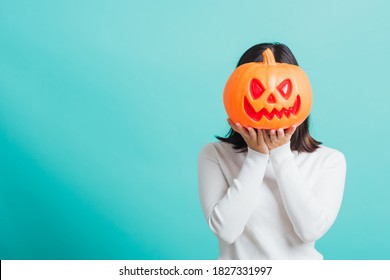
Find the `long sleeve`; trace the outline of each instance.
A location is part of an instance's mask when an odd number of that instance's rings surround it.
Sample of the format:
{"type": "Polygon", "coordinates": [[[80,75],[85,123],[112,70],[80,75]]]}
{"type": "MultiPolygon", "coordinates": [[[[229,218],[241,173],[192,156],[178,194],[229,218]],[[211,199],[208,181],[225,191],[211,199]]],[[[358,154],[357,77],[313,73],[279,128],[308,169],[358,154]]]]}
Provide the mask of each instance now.
{"type": "Polygon", "coordinates": [[[341,204],[344,188],[346,169],[345,159],[342,153],[335,151],[326,155],[320,170],[318,176],[314,182],[306,182],[301,173],[295,161],[294,156],[290,149],[290,143],[270,151],[270,158],[278,184],[284,206],[296,234],[305,242],[311,242],[319,239],[331,226],[335,220],[341,204]]]}
{"type": "Polygon", "coordinates": [[[231,245],[243,232],[246,224],[250,217],[254,208],[258,202],[259,192],[263,179],[269,156],[252,150],[248,148],[248,153],[238,174],[230,186],[229,186],[218,161],[217,152],[214,146],[210,144],[204,147],[199,156],[198,161],[198,171],[199,193],[203,211],[210,227],[219,239],[231,245]]]}

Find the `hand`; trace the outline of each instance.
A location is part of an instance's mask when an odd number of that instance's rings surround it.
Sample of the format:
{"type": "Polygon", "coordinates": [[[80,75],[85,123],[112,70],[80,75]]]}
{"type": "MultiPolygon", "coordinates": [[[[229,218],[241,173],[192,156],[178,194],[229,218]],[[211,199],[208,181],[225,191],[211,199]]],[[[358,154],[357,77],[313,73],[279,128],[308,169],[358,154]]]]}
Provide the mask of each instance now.
{"type": "Polygon", "coordinates": [[[265,142],[269,150],[272,150],[286,144],[290,141],[292,136],[296,130],[296,126],[295,125],[285,130],[283,129],[264,131],[263,129],[263,134],[265,142]]]}
{"type": "Polygon", "coordinates": [[[263,131],[259,129],[257,131],[251,127],[245,128],[240,124],[238,123],[233,123],[229,118],[228,121],[229,124],[235,132],[239,133],[243,138],[249,148],[258,152],[265,154],[269,154],[269,150],[266,143],[263,135],[263,131]]]}

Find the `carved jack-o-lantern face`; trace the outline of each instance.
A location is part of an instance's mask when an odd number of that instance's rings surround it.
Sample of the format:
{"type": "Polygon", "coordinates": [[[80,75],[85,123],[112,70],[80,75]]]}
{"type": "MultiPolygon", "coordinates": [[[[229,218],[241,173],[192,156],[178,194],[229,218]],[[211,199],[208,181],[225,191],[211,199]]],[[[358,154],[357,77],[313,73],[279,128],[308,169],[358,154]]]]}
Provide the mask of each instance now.
{"type": "Polygon", "coordinates": [[[294,65],[282,63],[276,63],[272,51],[268,48],[263,54],[263,62],[257,62],[247,63],[240,66],[232,73],[226,84],[224,91],[224,103],[226,111],[229,117],[233,122],[237,122],[246,127],[250,127],[262,129],[272,129],[287,128],[292,126],[301,124],[308,116],[310,112],[312,101],[311,87],[308,79],[303,70],[299,67],[294,65]]]}

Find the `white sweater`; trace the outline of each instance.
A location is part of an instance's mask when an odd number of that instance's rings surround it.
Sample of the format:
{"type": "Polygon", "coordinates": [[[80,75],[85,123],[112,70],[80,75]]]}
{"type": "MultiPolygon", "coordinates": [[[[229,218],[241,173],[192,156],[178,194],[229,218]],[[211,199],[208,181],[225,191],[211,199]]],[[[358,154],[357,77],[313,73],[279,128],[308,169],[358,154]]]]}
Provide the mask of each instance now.
{"type": "Polygon", "coordinates": [[[331,226],[335,220],[341,204],[344,188],[346,169],[345,159],[342,153],[333,149],[322,146],[313,153],[290,151],[290,142],[271,151],[269,156],[250,149],[246,152],[240,153],[233,149],[231,144],[220,142],[207,144],[201,151],[198,159],[199,193],[203,211],[211,229],[218,237],[220,254],[219,259],[322,259],[323,257],[315,248],[315,243],[331,226]]]}

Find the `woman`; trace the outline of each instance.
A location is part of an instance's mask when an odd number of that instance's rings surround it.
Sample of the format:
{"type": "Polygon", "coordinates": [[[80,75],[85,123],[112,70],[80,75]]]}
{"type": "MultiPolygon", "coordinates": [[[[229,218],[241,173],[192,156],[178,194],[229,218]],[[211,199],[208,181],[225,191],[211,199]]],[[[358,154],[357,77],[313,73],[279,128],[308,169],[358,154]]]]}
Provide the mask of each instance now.
{"type": "MultiPolygon", "coordinates": [[[[220,255],[218,259],[323,259],[322,255],[315,249],[315,241],[322,237],[332,225],[336,218],[342,201],[346,170],[345,158],[341,152],[324,146],[309,135],[309,122],[307,118],[301,125],[283,130],[256,130],[228,120],[231,129],[226,138],[216,137],[221,141],[208,144],[201,151],[198,159],[199,193],[203,211],[209,225],[218,238],[220,255]]],[[[277,62],[299,65],[288,47],[282,44],[272,44],[266,43],[256,45],[246,51],[237,65],[250,62],[262,62],[262,52],[268,48],[273,52],[277,62]]]]}

